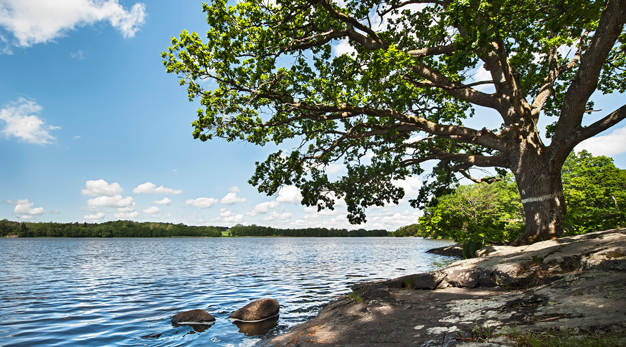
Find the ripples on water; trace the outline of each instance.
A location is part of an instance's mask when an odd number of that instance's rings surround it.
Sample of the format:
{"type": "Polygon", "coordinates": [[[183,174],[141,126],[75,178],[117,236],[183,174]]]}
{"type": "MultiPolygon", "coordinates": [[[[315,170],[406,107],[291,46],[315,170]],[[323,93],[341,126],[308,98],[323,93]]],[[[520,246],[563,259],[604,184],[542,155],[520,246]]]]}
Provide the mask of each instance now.
{"type": "Polygon", "coordinates": [[[199,346],[204,345],[227,346],[248,346],[260,341],[260,336],[247,336],[226,318],[229,314],[252,300],[267,297],[276,298],[281,304],[280,320],[268,335],[277,334],[316,315],[321,306],[337,295],[349,292],[349,286],[359,282],[391,278],[413,273],[423,272],[452,263],[449,258],[424,253],[428,249],[445,245],[451,242],[416,238],[154,238],[146,239],[0,239],[0,346],[83,345],[199,346]],[[173,327],[169,318],[180,311],[198,308],[207,309],[218,321],[208,329],[200,333],[187,326],[173,327]]]}

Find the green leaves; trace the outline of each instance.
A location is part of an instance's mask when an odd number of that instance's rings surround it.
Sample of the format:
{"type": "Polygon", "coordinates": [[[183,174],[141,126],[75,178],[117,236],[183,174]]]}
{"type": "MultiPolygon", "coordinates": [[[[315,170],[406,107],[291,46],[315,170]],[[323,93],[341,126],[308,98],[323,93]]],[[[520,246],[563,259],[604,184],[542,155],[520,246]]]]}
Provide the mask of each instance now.
{"type": "MultiPolygon", "coordinates": [[[[578,65],[588,48],[608,1],[572,0],[464,0],[415,4],[400,0],[378,1],[333,1],[279,0],[275,1],[243,0],[230,5],[226,0],[217,0],[202,5],[208,26],[206,37],[183,31],[161,55],[167,72],[178,75],[179,83],[187,88],[189,101],[200,101],[192,136],[203,141],[219,138],[229,141],[244,141],[258,145],[299,142],[289,151],[275,153],[259,164],[250,182],[263,193],[274,194],[282,185],[295,185],[303,191],[304,204],[333,209],[329,191],[347,200],[350,222],[364,222],[366,207],[399,202],[405,193],[391,182],[424,172],[420,165],[429,160],[440,160],[432,172],[433,181],[425,183],[418,197],[409,197],[414,208],[427,203],[431,193],[442,195],[458,180],[454,173],[476,166],[515,167],[520,159],[504,152],[537,137],[534,133],[539,115],[560,116],[564,98],[575,78],[578,65]],[[494,108],[502,117],[501,124],[491,124],[482,131],[462,127],[466,118],[475,115],[474,104],[494,108]],[[348,175],[332,180],[322,169],[333,162],[346,165],[348,175]],[[473,73],[482,66],[491,73],[476,85],[473,73]],[[487,83],[496,89],[494,93],[481,92],[480,85],[487,83]],[[519,128],[521,137],[512,134],[519,128]]],[[[626,91],[624,80],[626,36],[623,32],[602,69],[599,87],[605,92],[626,91]]],[[[499,214],[475,223],[478,229],[500,228],[502,218],[499,214]]],[[[537,154],[551,152],[538,144],[537,154]]],[[[550,136],[558,130],[556,126],[547,127],[550,136]]]]}
{"type": "Polygon", "coordinates": [[[613,163],[613,159],[603,156],[594,157],[588,152],[584,150],[577,154],[572,152],[563,166],[563,178],[564,192],[568,208],[565,224],[566,234],[573,235],[600,230],[611,229],[626,226],[626,170],[619,170],[613,163]]]}
{"type": "Polygon", "coordinates": [[[450,238],[458,242],[491,243],[506,243],[515,240],[523,230],[523,211],[520,196],[510,174],[502,180],[491,184],[475,184],[464,186],[459,186],[449,194],[441,196],[432,202],[424,211],[424,215],[419,219],[421,235],[436,238],[450,238]]]}

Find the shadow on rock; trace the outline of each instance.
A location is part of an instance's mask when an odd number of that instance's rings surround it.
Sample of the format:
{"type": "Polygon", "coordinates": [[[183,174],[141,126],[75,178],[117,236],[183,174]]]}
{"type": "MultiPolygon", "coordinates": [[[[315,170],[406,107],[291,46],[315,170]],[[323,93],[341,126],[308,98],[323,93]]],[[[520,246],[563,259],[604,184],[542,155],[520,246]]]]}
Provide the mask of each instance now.
{"type": "Polygon", "coordinates": [[[233,323],[239,328],[239,332],[244,334],[247,336],[255,336],[264,335],[268,333],[271,329],[277,326],[278,321],[279,317],[278,316],[259,322],[255,322],[233,321],[233,323]]]}

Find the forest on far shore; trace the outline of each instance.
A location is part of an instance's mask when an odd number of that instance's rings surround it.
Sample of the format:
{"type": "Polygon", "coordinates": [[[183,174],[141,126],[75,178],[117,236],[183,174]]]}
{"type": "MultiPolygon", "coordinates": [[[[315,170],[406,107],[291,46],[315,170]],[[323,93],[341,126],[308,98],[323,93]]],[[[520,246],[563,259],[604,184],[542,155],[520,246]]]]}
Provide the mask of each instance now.
{"type": "Polygon", "coordinates": [[[216,226],[190,226],[182,224],[124,221],[112,221],[98,224],[94,223],[63,223],[43,222],[39,223],[10,221],[4,218],[0,223],[0,237],[98,237],[102,238],[113,237],[181,237],[266,236],[315,237],[355,237],[378,236],[386,236],[390,234],[385,230],[369,230],[361,229],[357,230],[318,228],[290,229],[282,229],[252,225],[248,226],[238,225],[231,228],[216,226]]]}

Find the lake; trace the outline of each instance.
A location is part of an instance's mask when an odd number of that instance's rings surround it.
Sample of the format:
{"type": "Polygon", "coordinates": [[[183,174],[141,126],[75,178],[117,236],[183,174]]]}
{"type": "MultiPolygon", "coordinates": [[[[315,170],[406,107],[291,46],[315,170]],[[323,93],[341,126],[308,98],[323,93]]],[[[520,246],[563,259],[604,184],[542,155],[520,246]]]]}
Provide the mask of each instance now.
{"type": "Polygon", "coordinates": [[[427,249],[449,245],[450,241],[392,237],[386,238],[180,238],[110,239],[30,238],[0,239],[0,346],[85,345],[98,346],[251,346],[265,336],[277,334],[316,315],[321,307],[337,295],[350,292],[349,287],[355,283],[390,278],[427,271],[450,264],[453,259],[426,253],[427,249]],[[258,332],[241,330],[227,319],[230,313],[251,301],[268,297],[277,299],[282,307],[277,325],[258,332]],[[176,312],[199,308],[208,310],[216,319],[216,323],[206,330],[185,326],[172,326],[170,319],[176,312]]]}

